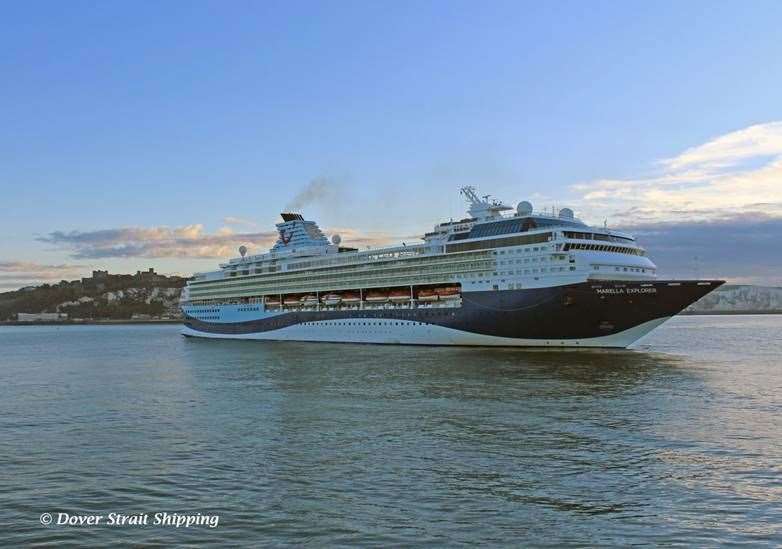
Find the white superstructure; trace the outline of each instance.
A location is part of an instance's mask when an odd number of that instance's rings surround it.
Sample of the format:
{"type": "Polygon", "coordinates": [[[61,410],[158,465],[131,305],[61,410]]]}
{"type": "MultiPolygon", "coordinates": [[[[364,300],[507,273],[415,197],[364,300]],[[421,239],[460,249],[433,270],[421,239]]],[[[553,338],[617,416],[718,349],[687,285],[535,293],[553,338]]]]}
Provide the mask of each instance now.
{"type": "Polygon", "coordinates": [[[283,214],[284,221],[276,225],[280,236],[268,253],[234,258],[220,266],[219,270],[195,275],[183,304],[217,304],[232,300],[257,299],[272,295],[449,282],[459,283],[465,291],[530,288],[569,284],[594,279],[629,280],[654,280],[657,268],[630,234],[601,227],[589,227],[573,216],[571,210],[563,209],[557,214],[527,211],[523,202],[514,213],[500,213],[514,209],[485,197],[479,198],[470,186],[461,191],[470,199],[470,218],[440,223],[424,236],[421,243],[358,251],[330,243],[314,222],[306,220],[299,214],[283,214]]]}

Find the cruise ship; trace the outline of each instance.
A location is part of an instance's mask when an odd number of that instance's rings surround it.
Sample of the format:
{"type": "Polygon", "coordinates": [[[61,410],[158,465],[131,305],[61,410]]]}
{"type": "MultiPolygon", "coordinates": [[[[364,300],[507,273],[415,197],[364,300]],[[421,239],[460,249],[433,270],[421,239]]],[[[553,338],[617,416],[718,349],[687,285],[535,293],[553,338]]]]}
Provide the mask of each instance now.
{"type": "Polygon", "coordinates": [[[220,265],[219,270],[195,274],[183,290],[180,302],[184,317],[183,335],[197,337],[259,340],[477,346],[594,347],[625,348],[723,283],[719,280],[667,280],[658,278],[657,268],[631,234],[603,227],[591,227],[576,218],[570,208],[547,212],[534,211],[531,203],[523,201],[515,208],[478,193],[470,186],[460,189],[469,204],[468,218],[439,223],[417,243],[362,250],[344,245],[338,234],[327,238],[316,223],[295,212],[282,213],[276,242],[267,253],[248,256],[246,246],[239,247],[240,256],[220,265]]]}

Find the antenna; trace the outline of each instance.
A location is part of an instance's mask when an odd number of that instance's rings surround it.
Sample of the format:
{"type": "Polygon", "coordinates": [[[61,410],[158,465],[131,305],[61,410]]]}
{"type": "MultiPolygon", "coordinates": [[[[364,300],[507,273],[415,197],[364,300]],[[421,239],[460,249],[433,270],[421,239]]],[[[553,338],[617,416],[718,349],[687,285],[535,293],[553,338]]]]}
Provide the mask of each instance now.
{"type": "Polygon", "coordinates": [[[468,201],[472,204],[478,204],[482,202],[478,195],[477,195],[475,191],[475,187],[471,186],[465,186],[460,189],[460,193],[464,195],[468,201]]]}
{"type": "Polygon", "coordinates": [[[490,195],[486,195],[482,198],[478,196],[473,186],[465,186],[460,189],[460,193],[465,196],[470,205],[468,212],[472,217],[481,219],[501,216],[500,212],[506,210],[511,210],[512,208],[495,199],[490,200],[490,195]]]}

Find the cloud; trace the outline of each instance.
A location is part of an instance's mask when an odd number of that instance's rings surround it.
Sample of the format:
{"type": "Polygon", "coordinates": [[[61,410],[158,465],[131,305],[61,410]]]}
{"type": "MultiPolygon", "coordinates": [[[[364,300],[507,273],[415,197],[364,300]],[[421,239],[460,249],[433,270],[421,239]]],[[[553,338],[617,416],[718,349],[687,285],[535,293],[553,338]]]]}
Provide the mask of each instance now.
{"type": "MultiPolygon", "coordinates": [[[[129,258],[135,257],[154,258],[224,258],[236,256],[239,246],[247,245],[253,253],[262,253],[273,245],[278,236],[276,231],[258,232],[237,232],[226,226],[213,233],[206,233],[200,223],[179,227],[140,227],[118,228],[90,231],[53,231],[37,240],[70,252],[71,257],[80,259],[129,258]]],[[[401,238],[382,232],[366,232],[349,228],[332,228],[324,230],[327,235],[341,234],[343,245],[355,247],[378,246],[398,242],[401,238]]],[[[407,237],[406,240],[413,240],[417,237],[407,237]]]]}
{"type": "Polygon", "coordinates": [[[213,234],[205,233],[201,223],[179,227],[133,227],[108,229],[93,231],[54,231],[36,240],[70,251],[72,257],[93,259],[141,257],[150,258],[219,258],[234,255],[240,245],[267,247],[273,243],[277,236],[277,232],[236,233],[228,228],[224,228],[213,234]]]}
{"type": "Polygon", "coordinates": [[[782,152],[782,121],[755,125],[720,136],[704,144],[688,149],[679,155],[660,162],[669,170],[676,171],[696,169],[711,171],[716,171],[736,166],[745,160],[760,156],[779,157],[782,152]]]}
{"type": "Polygon", "coordinates": [[[782,255],[779,251],[779,243],[782,238],[782,218],[746,214],[706,221],[667,221],[638,224],[627,228],[648,251],[650,257],[657,265],[661,276],[667,278],[680,277],[691,278],[695,276],[726,279],[730,282],[782,286],[782,255]]]}
{"type": "Polygon", "coordinates": [[[86,266],[64,264],[54,265],[23,261],[0,261],[0,290],[11,290],[26,286],[80,277],[86,266]]]}
{"type": "Polygon", "coordinates": [[[236,226],[248,228],[257,228],[258,224],[254,221],[243,218],[238,217],[228,216],[223,219],[223,224],[230,226],[236,226]]]}
{"type": "Polygon", "coordinates": [[[339,234],[343,240],[341,245],[350,247],[363,248],[369,247],[373,248],[378,247],[399,244],[402,242],[414,242],[420,240],[420,236],[400,236],[381,231],[364,231],[342,227],[337,227],[324,230],[325,233],[330,235],[339,234]]]}
{"type": "Polygon", "coordinates": [[[68,264],[53,265],[41,264],[33,262],[19,261],[0,261],[0,272],[24,272],[56,275],[59,273],[71,273],[83,269],[84,265],[66,265],[68,264]]]}
{"type": "Polygon", "coordinates": [[[652,174],[645,177],[626,179],[602,179],[574,185],[571,189],[579,195],[584,217],[602,221],[604,216],[622,224],[636,224],[667,220],[676,221],[684,219],[700,221],[728,219],[738,215],[747,214],[782,217],[782,122],[776,121],[752,126],[720,136],[700,145],[690,148],[673,157],[657,161],[652,174]]]}

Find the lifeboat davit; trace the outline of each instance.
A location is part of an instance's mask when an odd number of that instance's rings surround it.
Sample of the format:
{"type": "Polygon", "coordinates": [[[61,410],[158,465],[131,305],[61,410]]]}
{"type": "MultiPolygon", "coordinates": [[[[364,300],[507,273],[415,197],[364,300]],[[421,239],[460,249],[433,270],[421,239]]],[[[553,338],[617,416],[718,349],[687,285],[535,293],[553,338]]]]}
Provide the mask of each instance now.
{"type": "Polygon", "coordinates": [[[411,295],[409,290],[395,290],[390,292],[389,299],[393,302],[403,302],[411,300],[411,295]]]}
{"type": "Polygon", "coordinates": [[[388,301],[388,294],[381,292],[368,292],[364,300],[371,303],[382,303],[388,301]]]}
{"type": "Polygon", "coordinates": [[[329,293],[324,296],[321,300],[325,305],[330,306],[338,305],[342,301],[342,297],[338,294],[334,293],[329,293]]]}
{"type": "Polygon", "coordinates": [[[440,298],[437,293],[434,289],[423,289],[418,291],[418,300],[428,302],[432,301],[436,301],[440,298]]]}

